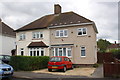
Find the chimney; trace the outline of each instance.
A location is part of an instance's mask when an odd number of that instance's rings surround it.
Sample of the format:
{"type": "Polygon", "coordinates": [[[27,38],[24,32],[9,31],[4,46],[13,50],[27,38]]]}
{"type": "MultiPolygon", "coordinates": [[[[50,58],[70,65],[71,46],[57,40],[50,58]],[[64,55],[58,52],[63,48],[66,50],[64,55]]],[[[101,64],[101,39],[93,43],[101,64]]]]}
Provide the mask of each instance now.
{"type": "Polygon", "coordinates": [[[61,6],[59,4],[55,4],[54,7],[54,14],[58,14],[61,13],[61,6]]]}

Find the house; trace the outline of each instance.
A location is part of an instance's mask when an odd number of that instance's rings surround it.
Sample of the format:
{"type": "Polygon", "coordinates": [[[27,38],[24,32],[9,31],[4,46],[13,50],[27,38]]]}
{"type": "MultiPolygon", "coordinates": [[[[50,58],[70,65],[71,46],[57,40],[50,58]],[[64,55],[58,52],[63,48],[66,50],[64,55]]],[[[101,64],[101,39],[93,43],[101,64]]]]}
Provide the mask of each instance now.
{"type": "Polygon", "coordinates": [[[16,35],[13,29],[3,22],[2,21],[0,18],[0,54],[5,55],[11,55],[11,50],[15,49],[15,39],[16,41],[15,35],[16,35]]]}
{"type": "Polygon", "coordinates": [[[113,50],[117,50],[120,49],[120,43],[116,43],[116,40],[115,43],[108,46],[107,51],[113,50]]]}
{"type": "Polygon", "coordinates": [[[47,15],[42,17],[23,27],[16,30],[17,40],[17,53],[18,55],[37,56],[66,56],[70,58],[73,62],[75,64],[93,64],[97,62],[97,48],[96,35],[98,32],[94,22],[90,20],[85,18],[86,17],[81,16],[74,12],[69,12],[61,13],[61,6],[58,4],[57,3],[54,7],[54,14],[47,15]]]}

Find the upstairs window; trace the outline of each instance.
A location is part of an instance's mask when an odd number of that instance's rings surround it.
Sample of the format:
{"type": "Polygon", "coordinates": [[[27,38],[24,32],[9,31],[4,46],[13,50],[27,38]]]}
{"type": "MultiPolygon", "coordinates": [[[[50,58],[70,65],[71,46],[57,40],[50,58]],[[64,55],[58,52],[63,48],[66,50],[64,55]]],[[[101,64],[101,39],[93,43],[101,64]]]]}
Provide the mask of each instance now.
{"type": "Polygon", "coordinates": [[[78,36],[87,35],[87,28],[78,28],[78,36]]]}
{"type": "Polygon", "coordinates": [[[19,35],[20,40],[25,40],[25,34],[20,34],[20,37],[19,35]]]}
{"type": "Polygon", "coordinates": [[[58,37],[67,37],[68,35],[68,30],[56,30],[55,36],[58,37]]]}
{"type": "Polygon", "coordinates": [[[38,39],[43,38],[43,33],[41,32],[33,32],[33,39],[38,39]]]}

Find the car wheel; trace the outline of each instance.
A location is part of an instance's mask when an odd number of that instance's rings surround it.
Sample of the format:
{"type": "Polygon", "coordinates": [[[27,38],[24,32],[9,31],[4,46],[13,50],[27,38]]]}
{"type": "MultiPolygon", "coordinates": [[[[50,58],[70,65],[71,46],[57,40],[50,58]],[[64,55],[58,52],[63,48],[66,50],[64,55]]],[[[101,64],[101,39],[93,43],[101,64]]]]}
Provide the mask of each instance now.
{"type": "Polygon", "coordinates": [[[67,69],[66,66],[64,66],[63,71],[64,72],[66,72],[67,69]]]}
{"type": "Polygon", "coordinates": [[[52,69],[48,69],[49,72],[52,72],[52,69]]]}

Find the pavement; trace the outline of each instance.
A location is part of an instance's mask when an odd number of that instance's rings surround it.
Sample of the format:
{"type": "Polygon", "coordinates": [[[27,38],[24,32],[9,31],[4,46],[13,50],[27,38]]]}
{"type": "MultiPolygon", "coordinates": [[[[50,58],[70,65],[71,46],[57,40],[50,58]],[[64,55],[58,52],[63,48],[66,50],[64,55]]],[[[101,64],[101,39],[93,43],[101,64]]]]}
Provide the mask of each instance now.
{"type": "Polygon", "coordinates": [[[92,78],[104,78],[103,71],[103,65],[101,64],[98,68],[97,67],[92,75],[92,78]]]}
{"type": "Polygon", "coordinates": [[[76,79],[83,78],[103,78],[103,72],[102,74],[103,70],[103,65],[101,65],[97,68],[76,68],[72,70],[68,70],[64,73],[65,72],[56,71],[50,72],[46,71],[47,69],[40,70],[34,71],[24,71],[14,72],[14,75],[13,76],[17,78],[20,78],[33,79],[31,80],[35,79],[36,79],[36,80],[41,78],[52,79],[52,80],[57,78],[58,79],[62,80],[60,79],[65,78],[78,78],[76,79]],[[82,73],[85,75],[80,74],[82,73]],[[74,74],[75,73],[77,74],[74,74]],[[75,75],[72,75],[73,74],[75,75]]]}

